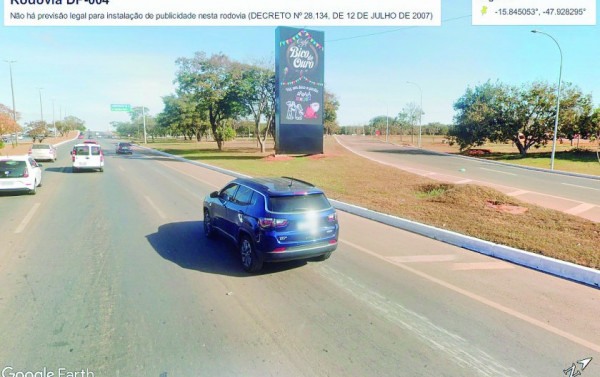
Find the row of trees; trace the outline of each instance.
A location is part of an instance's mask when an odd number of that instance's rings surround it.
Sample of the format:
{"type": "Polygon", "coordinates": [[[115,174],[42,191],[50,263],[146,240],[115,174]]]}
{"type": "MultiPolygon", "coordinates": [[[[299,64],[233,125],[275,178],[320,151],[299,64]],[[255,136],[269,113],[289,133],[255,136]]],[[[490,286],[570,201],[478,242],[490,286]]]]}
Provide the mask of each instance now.
{"type": "MultiPolygon", "coordinates": [[[[451,138],[456,141],[462,150],[475,146],[479,146],[486,142],[512,142],[523,157],[531,147],[538,148],[548,143],[553,138],[556,113],[556,87],[544,82],[536,82],[519,86],[510,86],[499,82],[493,83],[489,81],[474,88],[468,88],[463,96],[458,99],[454,105],[456,112],[454,119],[455,123],[449,133],[451,138]]],[[[583,94],[580,89],[570,84],[564,84],[561,92],[558,131],[558,136],[572,141],[576,137],[590,138],[600,136],[600,108],[593,108],[591,95],[583,94]]]]}
{"type": "MultiPolygon", "coordinates": [[[[79,130],[83,132],[86,128],[84,122],[76,117],[72,116],[68,116],[61,120],[57,121],[52,125],[44,121],[32,121],[25,124],[25,127],[20,126],[18,122],[20,120],[21,114],[18,112],[13,113],[12,109],[5,105],[0,104],[0,135],[15,135],[19,133],[25,133],[35,141],[41,142],[50,135],[52,129],[56,128],[56,132],[62,136],[72,130],[79,130]]],[[[0,138],[0,148],[3,142],[0,138]]]]}
{"type": "MultiPolygon", "coordinates": [[[[363,129],[353,130],[353,133],[364,133],[367,135],[375,135],[378,131],[382,134],[389,132],[390,135],[400,135],[401,140],[404,135],[410,135],[413,143],[414,137],[418,132],[418,126],[420,122],[420,118],[424,114],[420,106],[413,102],[407,104],[396,116],[380,115],[373,118],[369,121],[367,125],[359,127],[363,129]]],[[[431,135],[447,135],[451,126],[436,122],[430,122],[430,123],[422,125],[421,130],[422,134],[431,135]]],[[[347,129],[344,133],[348,133],[347,129]]]]}
{"type": "MultiPolygon", "coordinates": [[[[163,97],[164,110],[156,116],[156,127],[160,132],[192,138],[200,139],[210,133],[221,151],[225,142],[236,136],[236,129],[244,134],[253,134],[260,146],[260,150],[264,153],[266,137],[274,136],[275,128],[275,73],[273,69],[261,63],[251,64],[240,63],[221,53],[208,56],[203,52],[197,52],[193,58],[180,58],[175,62],[178,66],[175,81],[177,93],[163,97]]],[[[339,128],[336,113],[340,103],[333,94],[325,92],[324,115],[325,133],[335,133],[339,128]]]]}

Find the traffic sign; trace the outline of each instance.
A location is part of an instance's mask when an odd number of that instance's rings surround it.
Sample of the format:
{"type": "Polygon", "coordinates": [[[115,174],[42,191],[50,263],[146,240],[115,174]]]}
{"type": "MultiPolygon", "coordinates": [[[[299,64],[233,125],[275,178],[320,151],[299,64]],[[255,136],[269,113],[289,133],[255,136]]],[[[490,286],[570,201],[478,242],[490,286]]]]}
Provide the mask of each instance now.
{"type": "Polygon", "coordinates": [[[131,105],[129,104],[111,104],[111,111],[119,111],[130,112],[131,110],[131,105]]]}

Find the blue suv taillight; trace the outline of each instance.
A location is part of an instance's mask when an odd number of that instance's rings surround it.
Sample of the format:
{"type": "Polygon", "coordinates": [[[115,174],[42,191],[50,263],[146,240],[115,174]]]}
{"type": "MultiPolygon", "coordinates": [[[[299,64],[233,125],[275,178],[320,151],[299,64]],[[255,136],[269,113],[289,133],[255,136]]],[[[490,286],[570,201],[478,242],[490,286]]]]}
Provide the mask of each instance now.
{"type": "Polygon", "coordinates": [[[279,218],[259,218],[258,221],[261,228],[265,229],[280,228],[284,227],[288,225],[288,221],[287,219],[279,218]]]}

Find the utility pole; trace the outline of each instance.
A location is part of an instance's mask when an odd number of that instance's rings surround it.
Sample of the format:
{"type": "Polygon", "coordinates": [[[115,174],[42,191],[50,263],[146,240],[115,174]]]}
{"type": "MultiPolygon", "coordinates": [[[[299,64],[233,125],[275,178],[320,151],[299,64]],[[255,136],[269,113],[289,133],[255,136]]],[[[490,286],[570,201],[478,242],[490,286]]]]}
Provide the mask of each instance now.
{"type": "MultiPolygon", "coordinates": [[[[16,110],[15,105],[14,88],[13,84],[12,67],[12,63],[17,62],[13,60],[3,60],[9,64],[9,68],[10,76],[11,87],[13,114],[13,119],[16,125],[16,110]]],[[[18,144],[18,133],[15,129],[15,142],[17,146],[18,144]]]]}

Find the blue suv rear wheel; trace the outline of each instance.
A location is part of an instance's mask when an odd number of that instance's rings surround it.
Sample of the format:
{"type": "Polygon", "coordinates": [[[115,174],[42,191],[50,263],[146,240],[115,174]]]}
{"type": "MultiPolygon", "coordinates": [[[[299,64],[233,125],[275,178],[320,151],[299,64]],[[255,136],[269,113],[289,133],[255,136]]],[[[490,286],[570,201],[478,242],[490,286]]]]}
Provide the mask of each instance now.
{"type": "Polygon", "coordinates": [[[261,269],[263,264],[256,252],[256,250],[252,241],[247,235],[242,235],[239,244],[239,250],[241,258],[242,265],[244,269],[248,272],[256,272],[261,269]]]}

